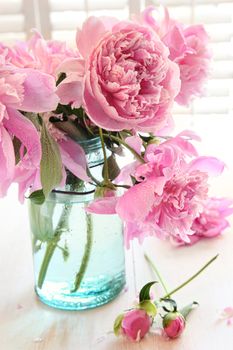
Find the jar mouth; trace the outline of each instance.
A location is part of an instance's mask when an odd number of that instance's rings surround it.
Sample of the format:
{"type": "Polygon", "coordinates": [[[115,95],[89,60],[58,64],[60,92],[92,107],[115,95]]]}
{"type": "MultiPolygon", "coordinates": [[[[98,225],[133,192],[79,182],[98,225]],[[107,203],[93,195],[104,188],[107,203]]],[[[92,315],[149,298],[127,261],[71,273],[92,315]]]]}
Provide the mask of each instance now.
{"type": "Polygon", "coordinates": [[[101,147],[101,140],[99,136],[96,136],[96,137],[89,139],[82,140],[78,140],[76,141],[84,150],[86,154],[99,150],[101,147]]]}

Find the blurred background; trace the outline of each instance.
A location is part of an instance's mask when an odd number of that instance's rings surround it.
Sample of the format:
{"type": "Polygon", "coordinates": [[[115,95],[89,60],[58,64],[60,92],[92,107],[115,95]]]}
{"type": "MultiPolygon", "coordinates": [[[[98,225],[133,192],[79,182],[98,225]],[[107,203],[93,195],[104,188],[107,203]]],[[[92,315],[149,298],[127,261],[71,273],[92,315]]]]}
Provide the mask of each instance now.
{"type": "MultiPolygon", "coordinates": [[[[126,19],[139,12],[149,5],[163,5],[167,6],[172,17],[186,24],[203,23],[211,39],[211,46],[213,53],[213,59],[211,73],[211,79],[206,83],[205,96],[197,99],[188,107],[175,106],[173,110],[177,131],[190,128],[199,133],[203,140],[201,147],[201,153],[215,155],[222,158],[233,171],[233,157],[232,153],[233,145],[233,27],[233,0],[167,0],[161,1],[139,0],[12,0],[0,0],[0,42],[11,43],[17,40],[24,40],[30,37],[32,28],[37,28],[46,39],[54,39],[67,41],[71,46],[75,46],[75,34],[76,28],[81,26],[88,15],[107,15],[114,16],[120,19],[126,19]]],[[[222,194],[224,191],[224,178],[219,185],[222,194]]],[[[228,177],[227,182],[229,183],[231,177],[228,172],[228,177]]],[[[233,194],[233,183],[232,185],[232,196],[233,194]]]]}

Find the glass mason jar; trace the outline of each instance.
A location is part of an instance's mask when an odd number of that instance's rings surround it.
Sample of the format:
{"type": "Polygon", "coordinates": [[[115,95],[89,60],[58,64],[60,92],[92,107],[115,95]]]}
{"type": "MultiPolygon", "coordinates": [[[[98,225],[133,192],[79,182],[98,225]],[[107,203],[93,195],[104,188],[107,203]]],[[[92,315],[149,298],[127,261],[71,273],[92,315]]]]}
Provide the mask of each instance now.
{"type": "MultiPolygon", "coordinates": [[[[125,283],[125,269],[122,222],[117,215],[106,215],[90,214],[85,211],[85,207],[94,199],[94,186],[77,180],[72,174],[68,174],[65,189],[54,190],[42,205],[38,205],[29,200],[29,214],[33,245],[35,284],[35,290],[41,301],[53,307],[68,310],[78,310],[92,308],[107,303],[119,294],[125,283]]],[[[85,151],[89,168],[96,179],[102,179],[103,155],[100,139],[96,138],[79,142],[85,151]]]]}

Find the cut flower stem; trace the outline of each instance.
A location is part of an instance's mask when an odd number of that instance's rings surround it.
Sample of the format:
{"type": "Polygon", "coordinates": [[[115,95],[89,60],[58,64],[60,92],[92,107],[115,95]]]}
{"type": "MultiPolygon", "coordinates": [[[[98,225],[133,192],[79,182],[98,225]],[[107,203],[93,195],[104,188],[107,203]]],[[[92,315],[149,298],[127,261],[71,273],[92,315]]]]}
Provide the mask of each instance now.
{"type": "Polygon", "coordinates": [[[93,240],[93,225],[92,218],[91,214],[90,214],[86,212],[86,227],[87,235],[85,248],[84,253],[80,267],[78,273],[77,273],[75,278],[74,287],[71,291],[71,293],[72,293],[76,292],[79,288],[80,286],[87,269],[91,253],[92,244],[93,240]]]}
{"type": "Polygon", "coordinates": [[[106,138],[110,139],[119,143],[126,147],[135,157],[138,160],[142,163],[146,163],[145,162],[142,156],[139,154],[131,147],[122,139],[116,136],[105,134],[103,134],[103,137],[106,138]]]}
{"type": "Polygon", "coordinates": [[[158,269],[152,261],[150,257],[146,254],[143,255],[159,280],[164,289],[166,294],[161,298],[159,299],[161,300],[169,298],[174,294],[180,290],[187,285],[198,276],[211,264],[216,260],[219,255],[219,254],[216,255],[212,258],[199,270],[187,280],[180,285],[174,289],[172,291],[168,292],[167,288],[160,274],[158,269]]]}
{"type": "Polygon", "coordinates": [[[159,271],[149,256],[145,253],[144,256],[146,260],[154,272],[155,274],[155,276],[157,276],[159,281],[161,284],[166,294],[168,294],[168,290],[164,281],[163,280],[163,279],[159,271]]]}
{"type": "Polygon", "coordinates": [[[61,215],[59,222],[56,228],[52,239],[47,242],[47,245],[44,257],[41,266],[39,273],[38,282],[38,287],[41,289],[43,285],[47,272],[50,262],[57,246],[58,242],[59,242],[64,229],[64,227],[66,227],[68,222],[69,216],[72,206],[65,204],[64,208],[61,215]]]}

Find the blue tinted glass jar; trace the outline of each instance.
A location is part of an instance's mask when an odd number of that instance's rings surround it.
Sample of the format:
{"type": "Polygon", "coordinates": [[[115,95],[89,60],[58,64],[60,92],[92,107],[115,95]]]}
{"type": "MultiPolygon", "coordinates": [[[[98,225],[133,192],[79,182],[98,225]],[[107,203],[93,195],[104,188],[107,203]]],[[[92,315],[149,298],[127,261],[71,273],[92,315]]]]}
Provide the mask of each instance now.
{"type": "MultiPolygon", "coordinates": [[[[122,223],[117,215],[108,215],[88,214],[84,209],[94,198],[94,186],[78,180],[72,174],[68,174],[65,188],[54,190],[42,205],[38,205],[29,200],[29,210],[30,224],[33,241],[33,249],[35,280],[35,290],[41,301],[53,307],[68,310],[78,310],[92,308],[107,303],[119,294],[125,283],[125,268],[122,223]]],[[[89,167],[94,177],[98,179],[102,179],[103,155],[100,139],[97,138],[80,142],[85,151],[89,167]]]]}

